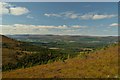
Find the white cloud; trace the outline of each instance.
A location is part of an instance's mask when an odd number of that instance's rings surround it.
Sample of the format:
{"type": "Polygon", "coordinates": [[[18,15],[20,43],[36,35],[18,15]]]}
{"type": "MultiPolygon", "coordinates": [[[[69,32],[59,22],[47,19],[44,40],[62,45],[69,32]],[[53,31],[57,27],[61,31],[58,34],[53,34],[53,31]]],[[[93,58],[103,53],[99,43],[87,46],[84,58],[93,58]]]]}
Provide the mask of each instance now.
{"type": "Polygon", "coordinates": [[[104,19],[116,17],[116,15],[112,14],[86,14],[79,17],[82,19],[87,20],[92,19],[90,20],[95,20],[104,19]]]}
{"type": "Polygon", "coordinates": [[[34,25],[20,24],[14,24],[12,25],[2,25],[2,33],[5,34],[37,34],[35,33],[40,34],[51,33],[53,32],[49,30],[53,29],[67,29],[67,26],[66,25],[58,26],[53,26],[39,25],[34,25]]]}
{"type": "Polygon", "coordinates": [[[8,8],[7,10],[8,3],[0,2],[0,15],[3,14],[8,14],[9,12],[8,8]]]}
{"type": "Polygon", "coordinates": [[[112,18],[117,16],[112,14],[113,15],[99,15],[97,14],[93,16],[93,18],[94,20],[99,19],[112,18]]]}
{"type": "Polygon", "coordinates": [[[48,17],[52,16],[57,17],[61,17],[61,15],[57,14],[49,14],[45,13],[44,15],[48,17]]]}
{"type": "Polygon", "coordinates": [[[55,14],[47,14],[49,13],[44,14],[45,16],[50,17],[51,16],[56,17],[60,17],[73,19],[77,19],[90,20],[88,19],[95,20],[104,19],[116,17],[118,15],[110,14],[100,14],[94,13],[82,14],[73,12],[71,11],[67,11],[69,12],[64,12],[57,14],[53,13],[55,14]]]}
{"type": "Polygon", "coordinates": [[[87,26],[83,26],[77,25],[73,25],[72,28],[87,28],[87,26]]]}
{"type": "Polygon", "coordinates": [[[50,33],[54,33],[54,31],[62,31],[60,30],[69,32],[74,31],[79,28],[86,28],[86,26],[74,25],[68,27],[67,25],[52,26],[44,25],[36,25],[22,24],[14,24],[12,25],[2,25],[2,30],[3,34],[24,34],[27,33],[28,34],[39,33],[37,34],[41,33],[45,33],[43,34],[50,32],[50,33]]]}
{"type": "Polygon", "coordinates": [[[64,17],[65,17],[73,19],[75,19],[79,17],[79,15],[71,11],[67,11],[69,12],[64,12],[60,14],[64,17]]]}
{"type": "Polygon", "coordinates": [[[78,18],[78,15],[71,11],[67,11],[69,12],[63,12],[58,14],[52,13],[53,14],[49,13],[50,14],[46,13],[44,14],[45,16],[50,17],[62,17],[66,18],[64,17],[73,19],[78,18]]]}
{"type": "Polygon", "coordinates": [[[85,14],[81,16],[80,15],[80,19],[89,20],[87,19],[92,19],[93,15],[89,14],[85,14]]]}
{"type": "Polygon", "coordinates": [[[118,15],[110,14],[99,14],[95,13],[97,14],[89,13],[87,14],[86,14],[79,16],[80,19],[87,20],[97,20],[104,19],[113,18],[117,16],[118,15]]]}
{"type": "Polygon", "coordinates": [[[2,25],[2,31],[5,33],[18,33],[19,32],[24,33],[28,32],[26,33],[33,32],[34,34],[35,31],[33,30],[42,30],[55,29],[65,29],[68,27],[66,25],[58,26],[52,26],[38,25],[34,25],[20,24],[14,24],[12,25],[2,25]]]}
{"type": "Polygon", "coordinates": [[[27,8],[23,7],[19,7],[9,4],[11,3],[0,2],[0,15],[5,14],[9,14],[19,16],[17,15],[22,15],[28,13],[29,11],[27,8]]]}
{"type": "Polygon", "coordinates": [[[75,30],[66,30],[63,32],[75,32],[75,30]]]}
{"type": "Polygon", "coordinates": [[[55,27],[53,28],[64,29],[69,28],[65,25],[60,26],[55,27]]]}
{"type": "Polygon", "coordinates": [[[10,10],[10,14],[15,15],[22,15],[28,13],[30,11],[26,8],[24,7],[16,7],[8,9],[10,10]]]}
{"type": "Polygon", "coordinates": [[[113,23],[109,25],[112,27],[118,27],[118,23],[113,23]]]}
{"type": "Polygon", "coordinates": [[[66,25],[58,26],[52,26],[40,25],[32,25],[20,24],[14,24],[13,26],[16,28],[24,28],[37,29],[66,29],[68,27],[66,25]]]}

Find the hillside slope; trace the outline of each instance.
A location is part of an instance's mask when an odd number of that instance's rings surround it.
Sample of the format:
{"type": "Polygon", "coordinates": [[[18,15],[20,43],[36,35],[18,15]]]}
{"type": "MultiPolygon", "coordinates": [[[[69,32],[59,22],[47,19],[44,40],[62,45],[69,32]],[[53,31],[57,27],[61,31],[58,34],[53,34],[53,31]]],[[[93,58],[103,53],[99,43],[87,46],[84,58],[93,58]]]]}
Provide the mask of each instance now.
{"type": "Polygon", "coordinates": [[[85,56],[87,57],[83,58],[80,58],[79,56],[75,58],[66,60],[65,62],[60,61],[48,64],[35,66],[30,68],[21,69],[15,70],[9,72],[7,71],[8,72],[3,72],[2,74],[3,78],[101,78],[99,77],[104,78],[117,78],[118,76],[118,47],[117,45],[115,46],[110,46],[109,48],[94,52],[95,53],[91,53],[85,56]]]}
{"type": "Polygon", "coordinates": [[[21,43],[15,40],[10,38],[9,38],[3,35],[1,35],[2,39],[2,42],[5,43],[15,43],[13,44],[21,43]]]}
{"type": "Polygon", "coordinates": [[[3,35],[1,35],[2,39],[1,43],[2,41],[2,64],[3,66],[9,63],[15,63],[18,61],[15,59],[15,55],[16,56],[18,55],[15,53],[20,52],[21,52],[21,47],[20,49],[19,45],[23,44],[23,43],[15,40],[7,37],[3,35]]]}
{"type": "Polygon", "coordinates": [[[35,53],[36,50],[36,53],[39,49],[39,55],[43,53],[48,53],[48,49],[46,48],[44,48],[32,45],[32,44],[25,42],[21,42],[7,37],[3,35],[2,36],[2,42],[1,40],[2,46],[2,67],[3,71],[6,70],[15,69],[19,67],[19,68],[23,66],[24,65],[26,64],[22,63],[24,58],[31,55],[35,53]]]}
{"type": "Polygon", "coordinates": [[[51,50],[46,47],[38,46],[32,44],[28,42],[23,42],[12,39],[7,37],[3,35],[2,36],[2,71],[7,71],[16,69],[21,68],[31,67],[37,65],[49,63],[60,59],[66,59],[67,55],[68,54],[61,53],[60,51],[56,50],[51,50]]]}

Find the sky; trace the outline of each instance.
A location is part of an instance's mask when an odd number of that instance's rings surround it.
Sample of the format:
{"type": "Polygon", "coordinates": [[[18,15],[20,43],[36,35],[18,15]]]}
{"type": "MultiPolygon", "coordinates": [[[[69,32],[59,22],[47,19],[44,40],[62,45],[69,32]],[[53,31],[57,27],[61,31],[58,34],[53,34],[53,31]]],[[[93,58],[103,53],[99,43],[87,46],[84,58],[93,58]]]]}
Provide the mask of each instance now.
{"type": "Polygon", "coordinates": [[[0,3],[0,7],[1,5],[2,7],[0,10],[0,16],[3,18],[1,19],[2,23],[0,26],[1,28],[2,26],[2,30],[0,33],[3,34],[45,34],[64,35],[81,35],[100,36],[114,36],[118,35],[118,3],[116,2],[8,2],[10,3],[2,2],[4,3],[0,3]]]}

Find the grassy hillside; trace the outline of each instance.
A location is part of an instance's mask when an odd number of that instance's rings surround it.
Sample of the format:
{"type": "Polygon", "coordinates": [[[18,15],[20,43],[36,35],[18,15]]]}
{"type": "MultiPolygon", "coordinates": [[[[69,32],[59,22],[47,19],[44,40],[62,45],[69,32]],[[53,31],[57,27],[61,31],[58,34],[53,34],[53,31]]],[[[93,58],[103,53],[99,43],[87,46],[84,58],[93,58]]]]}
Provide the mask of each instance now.
{"type": "Polygon", "coordinates": [[[59,61],[53,63],[41,65],[35,66],[30,68],[14,70],[9,72],[10,71],[2,72],[3,78],[118,78],[120,75],[118,75],[118,56],[120,56],[120,54],[118,54],[118,45],[111,45],[109,48],[100,50],[92,53],[87,54],[82,56],[83,55],[78,55],[78,56],[72,59],[67,59],[65,62],[59,61]]]}
{"type": "Polygon", "coordinates": [[[15,54],[17,51],[18,50],[21,49],[15,46],[19,45],[23,43],[18,42],[13,39],[11,39],[7,37],[2,35],[2,64],[4,65],[10,62],[11,62],[15,63],[16,61],[14,57],[16,54],[15,54]],[[19,49],[17,49],[17,48],[18,48],[19,49]]]}
{"type": "Polygon", "coordinates": [[[63,53],[57,50],[51,50],[47,48],[39,46],[33,45],[28,42],[23,42],[17,41],[13,39],[11,39],[5,36],[2,36],[2,70],[5,71],[16,69],[21,68],[31,67],[32,66],[44,64],[52,62],[59,60],[62,60],[60,59],[64,60],[66,59],[68,54],[67,53],[63,53]]]}

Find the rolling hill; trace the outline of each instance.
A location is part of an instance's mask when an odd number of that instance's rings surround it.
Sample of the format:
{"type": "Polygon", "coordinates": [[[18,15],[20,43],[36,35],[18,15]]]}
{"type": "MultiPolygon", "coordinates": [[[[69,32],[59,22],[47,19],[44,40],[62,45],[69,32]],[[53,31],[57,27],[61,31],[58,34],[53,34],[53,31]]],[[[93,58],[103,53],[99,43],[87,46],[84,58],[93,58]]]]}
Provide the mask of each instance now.
{"type": "Polygon", "coordinates": [[[66,59],[67,55],[67,54],[62,53],[57,50],[51,50],[47,48],[39,46],[33,45],[31,43],[27,42],[23,42],[12,39],[7,37],[3,35],[2,36],[2,71],[7,71],[21,68],[32,67],[32,66],[44,64],[56,61],[62,59],[66,59]]]}
{"type": "Polygon", "coordinates": [[[102,49],[94,52],[92,53],[87,54],[82,57],[79,54],[77,57],[70,59],[65,60],[65,62],[59,61],[53,63],[41,65],[39,65],[32,67],[24,69],[22,68],[17,70],[9,71],[11,72],[7,71],[2,73],[4,79],[5,78],[118,78],[120,75],[118,75],[118,56],[120,56],[120,53],[119,55],[118,50],[120,47],[116,44],[117,45],[112,45],[107,48],[102,49]]]}
{"type": "Polygon", "coordinates": [[[8,64],[9,63],[13,63],[13,64],[17,63],[16,56],[17,56],[19,55],[15,53],[21,52],[21,47],[20,49],[19,45],[24,44],[22,42],[18,41],[15,40],[7,37],[3,35],[1,35],[2,37],[2,64],[3,66],[8,64]]]}
{"type": "Polygon", "coordinates": [[[39,35],[35,34],[36,35],[30,34],[25,34],[27,35],[23,34],[24,35],[20,34],[22,35],[5,35],[9,37],[17,40],[20,41],[28,42],[34,45],[42,47],[46,47],[50,49],[55,49],[59,50],[59,52],[71,54],[75,54],[86,50],[84,49],[86,48],[90,51],[95,50],[99,48],[103,48],[103,47],[117,42],[118,41],[118,37],[116,36],[91,36],[75,35],[41,35],[37,34],[39,35]]]}
{"type": "MultiPolygon", "coordinates": [[[[3,35],[2,36],[2,65],[3,71],[6,70],[14,69],[16,65],[16,67],[17,67],[21,60],[27,56],[29,56],[33,54],[33,50],[34,50],[38,51],[35,49],[39,49],[42,50],[38,52],[46,52],[44,51],[48,52],[45,50],[49,50],[48,49],[40,47],[34,46],[28,43],[24,42],[17,41],[13,39],[7,37],[3,35]],[[12,67],[7,67],[10,66],[12,67]]],[[[24,65],[23,63],[21,66],[24,65]]]]}

